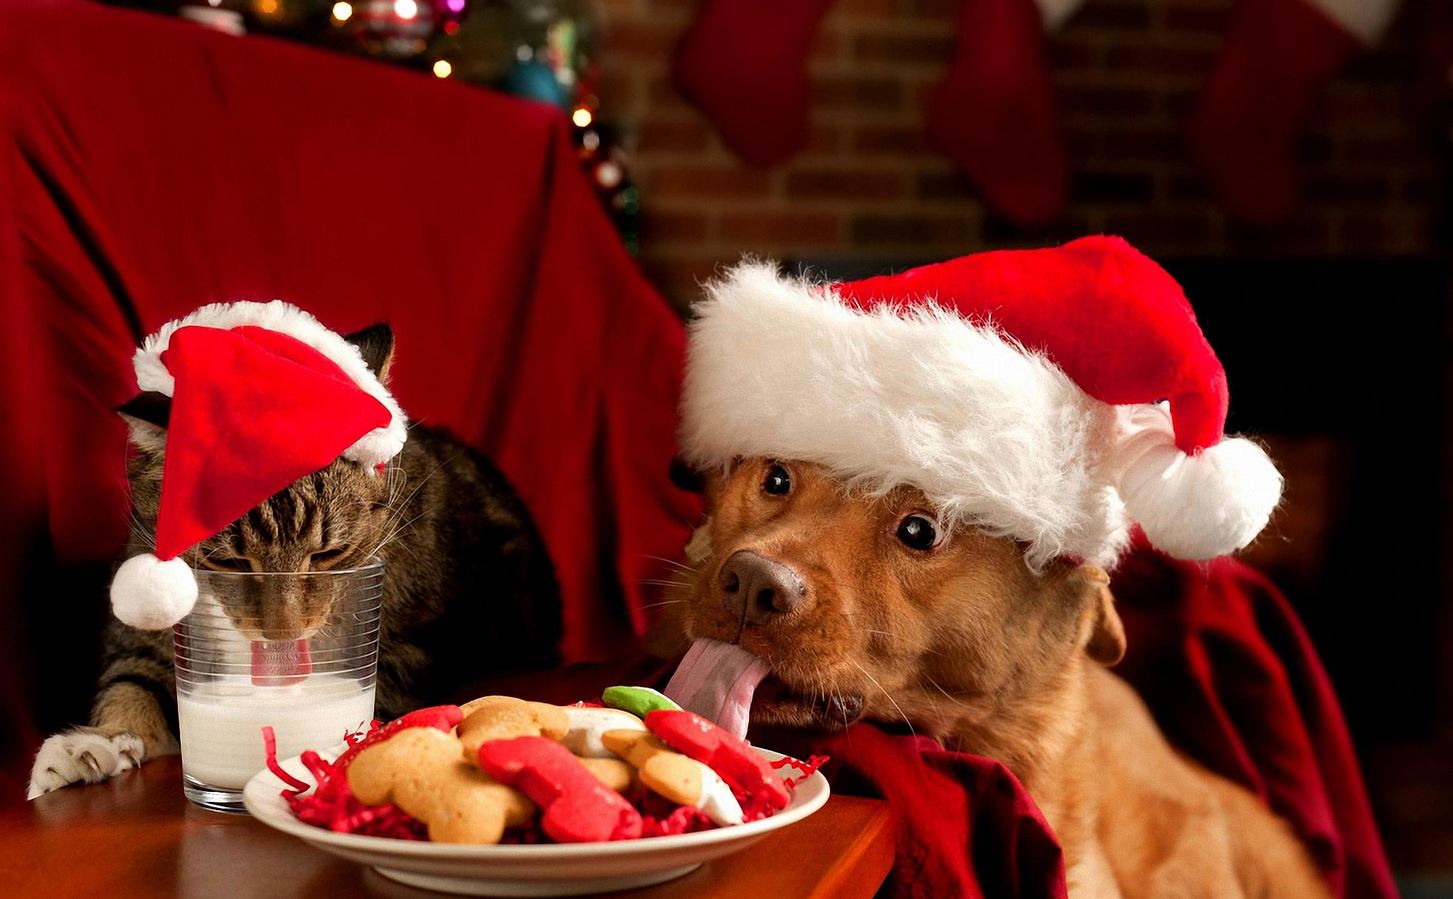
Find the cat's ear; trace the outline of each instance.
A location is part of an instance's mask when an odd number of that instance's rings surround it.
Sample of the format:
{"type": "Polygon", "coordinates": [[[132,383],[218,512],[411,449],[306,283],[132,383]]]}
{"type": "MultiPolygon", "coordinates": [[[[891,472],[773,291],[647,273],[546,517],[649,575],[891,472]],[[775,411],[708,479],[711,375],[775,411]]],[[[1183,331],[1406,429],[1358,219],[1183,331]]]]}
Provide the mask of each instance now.
{"type": "Polygon", "coordinates": [[[171,397],[155,391],[143,391],[116,409],[128,424],[133,444],[142,451],[158,453],[164,449],[172,402],[171,397]]]}
{"type": "Polygon", "coordinates": [[[344,337],[345,340],[359,348],[365,362],[381,383],[386,384],[394,353],[394,336],[391,327],[386,323],[378,323],[344,337]]]}

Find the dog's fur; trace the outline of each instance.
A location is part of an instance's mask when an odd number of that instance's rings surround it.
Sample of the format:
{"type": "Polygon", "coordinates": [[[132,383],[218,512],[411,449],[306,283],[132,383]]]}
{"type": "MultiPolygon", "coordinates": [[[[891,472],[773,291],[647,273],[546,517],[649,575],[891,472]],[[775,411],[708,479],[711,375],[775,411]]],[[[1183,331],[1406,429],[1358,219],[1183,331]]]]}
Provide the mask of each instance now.
{"type": "Polygon", "coordinates": [[[927,551],[911,549],[897,538],[898,526],[908,514],[934,514],[918,491],[904,487],[878,498],[855,494],[815,465],[750,459],[704,476],[710,517],[687,551],[695,572],[656,634],[657,647],[700,636],[736,642],[768,663],[776,683],[764,685],[752,710],[752,723],[838,729],[859,717],[908,724],[949,747],[999,759],[1025,784],[1063,845],[1072,897],[1325,896],[1326,888],[1293,832],[1247,791],[1195,765],[1171,748],[1132,689],[1105,669],[1120,659],[1126,641],[1103,570],[1057,562],[1037,575],[1026,566],[1021,545],[961,528],[927,551]],[[723,601],[722,565],[742,549],[792,568],[806,588],[801,603],[790,610],[755,622],[723,601]],[[792,482],[788,494],[774,497],[762,488],[772,464],[783,465],[792,482]]]}

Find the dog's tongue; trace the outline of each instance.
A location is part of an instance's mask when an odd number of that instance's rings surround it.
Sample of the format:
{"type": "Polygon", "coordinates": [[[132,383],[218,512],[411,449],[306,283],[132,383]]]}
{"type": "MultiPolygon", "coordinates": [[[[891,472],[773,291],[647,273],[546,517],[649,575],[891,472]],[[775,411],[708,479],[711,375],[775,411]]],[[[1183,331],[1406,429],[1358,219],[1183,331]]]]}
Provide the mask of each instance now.
{"type": "Polygon", "coordinates": [[[736,645],[709,639],[695,641],[665,688],[665,694],[683,707],[714,721],[721,727],[739,737],[744,737],[747,730],[753,693],[769,672],[762,660],[736,645]]]}
{"type": "Polygon", "coordinates": [[[251,641],[251,679],[255,686],[284,686],[302,681],[312,672],[312,663],[307,639],[277,641],[251,641]]]}

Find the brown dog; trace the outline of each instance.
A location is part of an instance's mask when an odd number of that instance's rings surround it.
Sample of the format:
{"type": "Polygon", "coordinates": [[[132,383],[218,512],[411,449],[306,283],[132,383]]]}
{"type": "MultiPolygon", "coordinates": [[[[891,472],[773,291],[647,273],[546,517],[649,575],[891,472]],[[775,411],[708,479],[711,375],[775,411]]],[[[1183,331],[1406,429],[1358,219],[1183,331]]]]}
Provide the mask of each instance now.
{"type": "Polygon", "coordinates": [[[1019,544],[966,529],[945,534],[921,492],[905,487],[879,498],[854,494],[815,465],[750,459],[705,479],[710,518],[687,549],[694,573],[659,632],[658,647],[679,636],[735,642],[764,660],[773,673],[752,707],[752,722],[839,729],[862,717],[888,722],[904,721],[950,748],[992,757],[1008,765],[1033,796],[1063,845],[1072,897],[1326,896],[1326,889],[1298,840],[1252,794],[1188,761],[1168,745],[1134,691],[1105,669],[1120,659],[1126,643],[1103,570],[1057,563],[1037,575],[1026,566],[1019,544]]]}

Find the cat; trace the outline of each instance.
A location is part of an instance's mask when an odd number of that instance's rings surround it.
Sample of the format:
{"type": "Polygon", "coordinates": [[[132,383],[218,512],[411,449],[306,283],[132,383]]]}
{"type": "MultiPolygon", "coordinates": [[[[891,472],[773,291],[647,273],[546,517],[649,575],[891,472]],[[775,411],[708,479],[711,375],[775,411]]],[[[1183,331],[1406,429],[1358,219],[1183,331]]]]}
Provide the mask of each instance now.
{"type": "MultiPolygon", "coordinates": [[[[387,719],[418,707],[448,701],[472,681],[490,672],[556,665],[562,626],[558,588],[545,546],[526,509],[503,476],[485,458],[439,429],[413,424],[404,448],[380,476],[342,458],[270,498],[184,556],[195,568],[219,570],[296,571],[354,567],[376,555],[385,565],[375,716],[387,719]]],[[[140,631],[112,618],[104,630],[102,668],[88,726],[59,733],[44,741],[32,770],[29,798],[77,782],[95,782],[179,749],[171,631],[140,631]]],[[[119,561],[152,550],[160,493],[170,399],[158,394],[143,394],[118,410],[130,428],[128,473],[133,511],[131,538],[119,561]]],[[[380,381],[386,384],[395,346],[391,328],[381,323],[348,336],[380,381]]]]}

